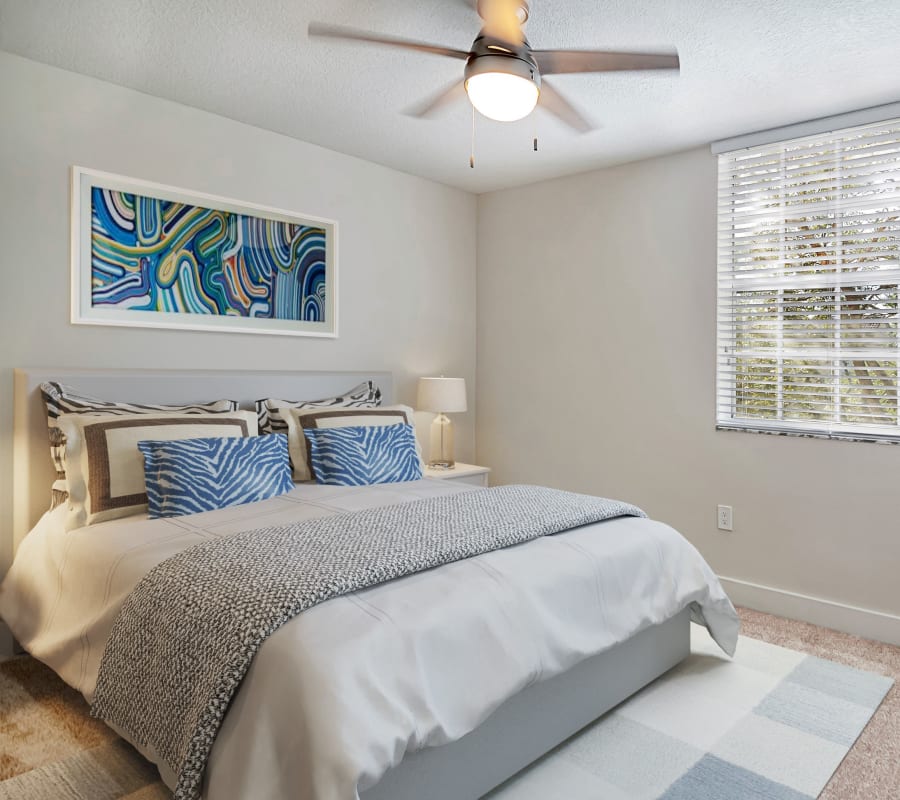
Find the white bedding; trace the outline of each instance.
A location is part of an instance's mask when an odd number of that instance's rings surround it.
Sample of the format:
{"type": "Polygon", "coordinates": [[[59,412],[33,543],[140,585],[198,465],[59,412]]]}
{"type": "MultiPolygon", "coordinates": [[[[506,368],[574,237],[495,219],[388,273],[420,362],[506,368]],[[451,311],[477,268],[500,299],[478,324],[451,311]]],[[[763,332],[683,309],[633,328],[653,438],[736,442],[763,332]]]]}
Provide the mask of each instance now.
{"type": "MultiPolygon", "coordinates": [[[[475,729],[497,706],[532,683],[557,674],[694,604],[716,640],[730,654],[736,643],[739,621],[710,567],[684,538],[662,522],[621,517],[445,566],[326,602],[299,615],[269,638],[259,652],[225,720],[210,759],[204,795],[219,800],[283,800],[351,800],[374,783],[407,752],[452,741],[475,729]]],[[[473,489],[451,482],[427,481],[366,487],[296,486],[291,493],[268,501],[180,518],[153,520],[134,516],[64,533],[65,507],[48,513],[24,541],[0,590],[0,613],[23,646],[91,700],[105,641],[120,605],[144,574],[164,559],[197,542],[261,526],[473,489]]],[[[175,776],[162,774],[171,786],[175,776]]]]}

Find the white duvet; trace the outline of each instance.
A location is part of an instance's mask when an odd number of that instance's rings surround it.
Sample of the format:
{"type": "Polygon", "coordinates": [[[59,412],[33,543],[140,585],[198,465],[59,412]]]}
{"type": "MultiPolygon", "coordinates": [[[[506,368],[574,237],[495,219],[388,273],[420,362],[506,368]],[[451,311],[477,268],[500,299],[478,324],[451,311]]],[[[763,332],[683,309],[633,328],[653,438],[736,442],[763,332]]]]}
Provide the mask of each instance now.
{"type": "MultiPolygon", "coordinates": [[[[299,615],[268,639],[256,657],[226,717],[209,762],[204,796],[219,800],[353,800],[411,751],[454,741],[477,727],[500,704],[532,683],[557,674],[691,605],[723,649],[733,654],[739,625],[734,610],[709,566],[683,536],[658,521],[621,517],[448,565],[324,603],[299,615]]],[[[134,516],[64,533],[64,507],[48,513],[26,538],[0,590],[0,613],[24,647],[91,700],[105,642],[119,607],[143,575],[162,560],[198,542],[257,527],[473,489],[449,482],[427,481],[354,488],[300,485],[287,495],[264,502],[163,521],[134,516]]],[[[172,787],[175,776],[163,772],[163,779],[172,787]]]]}

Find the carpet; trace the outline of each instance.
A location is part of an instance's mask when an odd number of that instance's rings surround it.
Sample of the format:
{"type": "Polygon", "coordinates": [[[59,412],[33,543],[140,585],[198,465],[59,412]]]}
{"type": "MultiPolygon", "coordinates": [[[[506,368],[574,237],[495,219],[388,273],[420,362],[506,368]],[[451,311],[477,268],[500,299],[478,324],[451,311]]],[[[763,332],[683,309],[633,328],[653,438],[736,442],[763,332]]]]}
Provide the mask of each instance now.
{"type": "Polygon", "coordinates": [[[87,705],[80,694],[63,683],[49,668],[29,657],[21,657],[0,663],[0,800],[118,800],[126,797],[130,800],[171,800],[171,795],[162,784],[154,767],[101,722],[90,717],[87,705]]]}
{"type": "MultiPolygon", "coordinates": [[[[837,768],[838,772],[821,798],[850,798],[852,794],[828,794],[834,784],[857,785],[839,764],[853,764],[854,743],[892,685],[892,679],[763,642],[762,638],[774,639],[875,670],[884,662],[900,668],[900,649],[741,609],[745,628],[759,638],[742,636],[733,662],[722,656],[703,629],[692,625],[692,657],[490,794],[491,800],[740,800],[806,800],[817,797],[837,768]],[[821,645],[831,637],[840,647],[832,653],[821,645]],[[885,662],[859,655],[887,655],[885,662]]],[[[85,701],[40,663],[26,657],[0,664],[0,800],[172,800],[152,766],[102,724],[88,717],[85,701]]],[[[891,771],[897,768],[900,745],[895,736],[884,742],[870,743],[880,757],[856,777],[875,788],[857,796],[878,800],[897,797],[891,771]]],[[[896,687],[869,727],[897,730],[896,687]]]]}

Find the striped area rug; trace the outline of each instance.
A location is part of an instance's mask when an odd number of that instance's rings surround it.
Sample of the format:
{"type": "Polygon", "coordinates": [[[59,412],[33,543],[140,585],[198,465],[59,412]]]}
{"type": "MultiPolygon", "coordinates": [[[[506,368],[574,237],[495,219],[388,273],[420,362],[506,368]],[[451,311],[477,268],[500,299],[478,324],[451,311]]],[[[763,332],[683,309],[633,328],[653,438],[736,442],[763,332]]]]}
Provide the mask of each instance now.
{"type": "Polygon", "coordinates": [[[682,664],[490,794],[491,800],[728,800],[810,800],[817,798],[892,686],[894,680],[742,636],[733,661],[722,654],[702,627],[692,625],[692,655],[682,664]]]}

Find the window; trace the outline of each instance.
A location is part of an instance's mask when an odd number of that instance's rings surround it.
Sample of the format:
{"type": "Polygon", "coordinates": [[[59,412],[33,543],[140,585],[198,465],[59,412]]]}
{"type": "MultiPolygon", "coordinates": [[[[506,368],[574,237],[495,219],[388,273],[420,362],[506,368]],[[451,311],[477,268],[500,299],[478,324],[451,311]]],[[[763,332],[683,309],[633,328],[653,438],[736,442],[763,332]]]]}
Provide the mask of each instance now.
{"type": "Polygon", "coordinates": [[[845,438],[900,440],[900,381],[898,375],[900,348],[900,119],[720,154],[718,194],[717,417],[718,427],[800,433],[845,438]]]}

